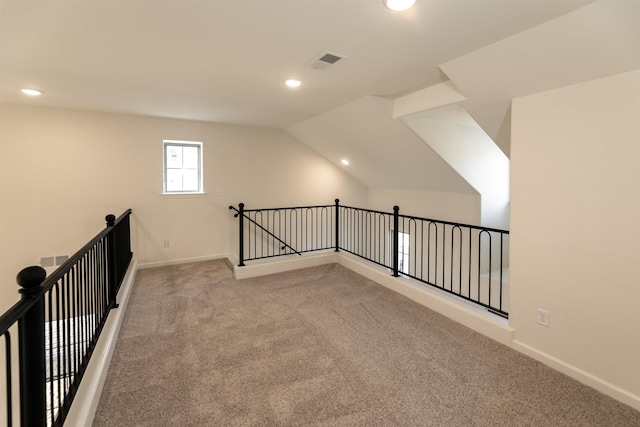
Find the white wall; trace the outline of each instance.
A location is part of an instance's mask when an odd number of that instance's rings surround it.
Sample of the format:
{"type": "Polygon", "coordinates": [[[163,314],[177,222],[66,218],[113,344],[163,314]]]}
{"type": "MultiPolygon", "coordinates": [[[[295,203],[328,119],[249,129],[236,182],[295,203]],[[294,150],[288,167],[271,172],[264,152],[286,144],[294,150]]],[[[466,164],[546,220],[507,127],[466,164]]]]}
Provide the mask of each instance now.
{"type": "Polygon", "coordinates": [[[36,264],[41,256],[72,254],[104,227],[104,216],[109,213],[119,214],[129,207],[133,209],[133,249],[141,265],[180,259],[217,256],[231,253],[236,244],[236,221],[228,209],[228,205],[244,202],[247,208],[332,203],[337,196],[346,204],[366,206],[367,189],[338,168],[282,130],[200,122],[54,109],[2,105],[0,111],[0,180],[3,184],[0,195],[0,252],[0,310],[4,310],[17,299],[15,276],[22,267],[36,264]],[[203,141],[205,196],[162,196],[162,139],[203,141]],[[171,240],[171,249],[163,248],[163,240],[171,240]],[[215,196],[215,189],[222,190],[223,196],[215,196]]]}
{"type": "Polygon", "coordinates": [[[511,183],[511,325],[516,331],[515,347],[635,407],[640,409],[640,278],[640,248],[640,70],[630,72],[513,100],[511,183]],[[546,328],[536,323],[537,308],[550,310],[550,326],[546,328]]]}
{"type": "Polygon", "coordinates": [[[474,194],[395,189],[370,188],[368,195],[368,209],[392,213],[395,205],[399,206],[401,214],[475,225],[479,225],[481,217],[480,195],[474,194]]]}
{"type": "Polygon", "coordinates": [[[401,118],[409,127],[464,178],[481,196],[481,226],[504,229],[509,229],[509,160],[501,150],[459,104],[452,104],[422,112],[417,115],[401,118]]]}

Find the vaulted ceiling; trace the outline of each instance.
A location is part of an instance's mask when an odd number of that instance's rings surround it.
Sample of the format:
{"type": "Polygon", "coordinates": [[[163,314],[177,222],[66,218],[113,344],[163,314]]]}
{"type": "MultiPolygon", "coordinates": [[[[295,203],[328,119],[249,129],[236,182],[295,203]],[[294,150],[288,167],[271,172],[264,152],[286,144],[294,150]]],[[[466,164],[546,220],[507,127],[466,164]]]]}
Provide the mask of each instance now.
{"type": "Polygon", "coordinates": [[[416,149],[415,135],[401,127],[401,120],[391,119],[394,99],[450,80],[459,91],[463,106],[508,156],[509,150],[510,99],[517,96],[640,67],[640,1],[629,0],[419,0],[410,11],[394,12],[383,7],[381,0],[91,0],[0,0],[0,102],[200,120],[286,129],[337,165],[342,151],[363,162],[350,172],[368,186],[415,186],[441,191],[473,192],[425,143],[416,149]],[[308,63],[327,50],[345,58],[326,70],[313,69],[308,63]],[[406,163],[389,159],[389,149],[395,146],[399,151],[422,150],[406,163]],[[18,91],[27,86],[45,91],[42,97],[28,99],[18,91]],[[292,90],[282,84],[287,77],[301,78],[303,86],[292,90]]]}
{"type": "Polygon", "coordinates": [[[587,4],[589,0],[419,0],[415,8],[402,13],[390,11],[378,0],[141,0],[124,1],[102,0],[0,0],[0,101],[7,103],[36,103],[19,93],[20,88],[33,87],[46,91],[36,105],[127,113],[285,128],[367,95],[393,97],[443,81],[439,65],[587,4]],[[346,56],[334,67],[319,72],[306,65],[325,50],[346,56]],[[303,86],[294,91],[288,90],[281,82],[290,75],[302,78],[303,86]]]}

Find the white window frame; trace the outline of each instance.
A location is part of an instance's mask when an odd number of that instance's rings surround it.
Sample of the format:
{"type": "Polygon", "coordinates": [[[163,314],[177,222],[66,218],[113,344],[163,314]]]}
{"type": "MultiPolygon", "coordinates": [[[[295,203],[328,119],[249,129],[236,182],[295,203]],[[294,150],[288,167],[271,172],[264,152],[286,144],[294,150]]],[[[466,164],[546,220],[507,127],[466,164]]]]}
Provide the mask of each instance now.
{"type": "Polygon", "coordinates": [[[186,194],[204,194],[203,181],[203,146],[202,142],[194,141],[170,140],[163,140],[163,194],[167,195],[186,194]],[[198,186],[197,190],[188,190],[190,191],[180,190],[176,191],[167,189],[167,172],[169,168],[167,158],[167,146],[196,147],[198,152],[197,169],[197,174],[198,186]]]}

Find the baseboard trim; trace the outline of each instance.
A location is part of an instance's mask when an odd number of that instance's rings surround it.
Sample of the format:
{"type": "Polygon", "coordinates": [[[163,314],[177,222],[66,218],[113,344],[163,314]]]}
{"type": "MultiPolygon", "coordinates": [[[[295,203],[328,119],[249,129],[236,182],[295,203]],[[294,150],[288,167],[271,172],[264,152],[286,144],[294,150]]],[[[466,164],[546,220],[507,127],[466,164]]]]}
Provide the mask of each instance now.
{"type": "Polygon", "coordinates": [[[623,403],[639,411],[640,411],[640,396],[634,394],[585,371],[546,353],[536,349],[518,340],[514,340],[512,347],[516,350],[568,376],[623,403]]]}
{"type": "Polygon", "coordinates": [[[125,277],[118,296],[119,308],[112,311],[106,323],[64,425],[82,427],[92,424],[128,302],[137,270],[141,269],[226,258],[235,263],[234,274],[237,279],[249,278],[326,264],[337,263],[365,277],[478,332],[514,349],[546,365],[635,409],[640,411],[640,397],[600,378],[515,339],[515,330],[509,326],[507,321],[470,305],[454,300],[450,297],[408,278],[391,276],[387,270],[367,263],[352,255],[341,252],[326,251],[321,253],[313,253],[262,262],[257,262],[241,267],[237,267],[237,258],[232,254],[215,255],[139,264],[134,257],[125,277]]]}
{"type": "Polygon", "coordinates": [[[514,330],[508,326],[508,321],[487,311],[458,300],[454,300],[452,297],[406,277],[393,277],[389,271],[362,261],[358,258],[344,253],[339,253],[337,260],[339,264],[426,307],[431,309],[504,345],[511,346],[514,335],[514,330]]]}
{"type": "Polygon", "coordinates": [[[206,261],[226,258],[235,259],[235,257],[231,254],[226,253],[224,254],[210,255],[177,259],[161,261],[150,262],[142,263],[138,265],[138,269],[144,269],[175,265],[196,262],[206,261]]]}
{"type": "Polygon", "coordinates": [[[412,279],[401,277],[394,277],[386,270],[345,252],[326,251],[315,253],[307,253],[302,256],[292,255],[276,259],[268,259],[261,261],[253,261],[248,265],[241,267],[235,266],[234,271],[235,279],[243,279],[333,263],[337,263],[371,280],[443,315],[507,346],[511,346],[514,334],[514,330],[508,326],[507,320],[464,302],[455,300],[450,296],[422,284],[412,279]]]}
{"type": "Polygon", "coordinates": [[[300,255],[289,255],[276,260],[272,259],[262,261],[255,261],[248,265],[240,267],[236,265],[234,268],[234,275],[236,279],[243,279],[267,275],[327,264],[336,263],[336,252],[332,251],[327,251],[323,252],[317,252],[300,255]]]}
{"type": "Polygon", "coordinates": [[[135,256],[131,262],[119,290],[117,300],[119,307],[111,311],[104,326],[86,370],[65,422],[65,426],[82,427],[91,426],[97,409],[101,394],[126,310],[138,267],[135,256]]]}

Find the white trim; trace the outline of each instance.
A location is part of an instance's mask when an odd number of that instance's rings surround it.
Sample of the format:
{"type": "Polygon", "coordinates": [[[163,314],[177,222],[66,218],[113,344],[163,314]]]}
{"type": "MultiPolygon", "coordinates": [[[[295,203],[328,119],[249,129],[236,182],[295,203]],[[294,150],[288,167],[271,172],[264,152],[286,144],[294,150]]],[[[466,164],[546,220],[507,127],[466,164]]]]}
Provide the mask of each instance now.
{"type": "Polygon", "coordinates": [[[230,254],[218,254],[216,255],[210,255],[177,259],[170,260],[141,263],[138,267],[139,269],[143,269],[160,267],[165,266],[182,264],[196,262],[227,258],[234,259],[236,258],[230,254]]]}
{"type": "Polygon", "coordinates": [[[404,277],[394,278],[387,269],[368,263],[357,257],[347,253],[331,251],[303,254],[303,256],[291,255],[275,260],[271,258],[263,261],[252,261],[250,265],[246,265],[242,267],[234,266],[234,272],[236,279],[242,279],[332,263],[337,263],[357,273],[414,301],[454,320],[507,346],[511,346],[514,335],[514,330],[508,326],[508,321],[485,310],[455,298],[436,289],[432,289],[418,281],[404,277]]]}
{"type": "Polygon", "coordinates": [[[416,280],[404,277],[393,277],[386,269],[363,262],[357,257],[341,252],[337,258],[339,264],[363,276],[451,319],[507,346],[511,346],[514,335],[514,329],[508,326],[508,321],[485,310],[470,304],[423,284],[416,280]]]}
{"type": "MultiPolygon", "coordinates": [[[[396,278],[390,275],[387,269],[368,263],[353,255],[343,252],[330,252],[315,256],[312,264],[319,265],[335,262],[365,277],[441,314],[540,362],[635,409],[640,411],[640,397],[609,382],[515,339],[516,331],[508,325],[508,321],[442,292],[405,277],[396,278]]],[[[275,261],[271,259],[263,263],[255,263],[242,267],[235,267],[236,278],[254,277],[264,274],[270,274],[307,267],[309,262],[306,254],[302,256],[289,256],[282,260],[275,261]]]]}
{"type": "Polygon", "coordinates": [[[234,269],[234,275],[236,279],[243,279],[278,273],[305,268],[333,263],[337,262],[336,257],[337,253],[332,250],[330,251],[317,252],[300,255],[291,255],[280,257],[276,260],[271,258],[262,262],[252,261],[252,265],[246,265],[242,267],[238,267],[236,261],[234,269]]]}
{"type": "Polygon", "coordinates": [[[190,198],[188,197],[200,198],[205,196],[209,193],[203,191],[204,192],[177,192],[161,193],[158,195],[162,198],[167,199],[175,198],[176,199],[190,198]]]}
{"type": "Polygon", "coordinates": [[[387,269],[369,264],[352,255],[342,252],[325,251],[326,252],[287,256],[277,260],[270,259],[263,262],[257,262],[241,267],[237,266],[238,259],[234,254],[215,255],[149,263],[140,265],[133,259],[119,293],[119,306],[108,318],[66,421],[64,425],[81,427],[91,424],[94,417],[127,304],[137,269],[147,268],[224,258],[228,258],[235,264],[234,273],[237,279],[253,277],[332,263],[337,263],[377,283],[403,295],[478,332],[514,349],[546,365],[635,409],[640,411],[640,397],[600,378],[515,339],[515,330],[508,326],[508,322],[481,309],[457,300],[450,296],[405,277],[396,278],[390,275],[387,269]]]}
{"type": "Polygon", "coordinates": [[[199,141],[169,140],[163,140],[163,195],[187,195],[204,194],[203,150],[203,142],[199,141]],[[167,191],[167,172],[168,168],[167,161],[167,145],[180,146],[181,148],[188,147],[197,147],[198,151],[198,191],[167,191]]]}
{"type": "Polygon", "coordinates": [[[586,385],[640,411],[640,396],[634,394],[583,370],[546,353],[536,349],[518,340],[514,340],[512,348],[586,385]]]}
{"type": "Polygon", "coordinates": [[[121,326],[137,271],[137,261],[134,256],[131,262],[120,288],[117,299],[119,307],[111,311],[106,321],[84,375],[65,421],[65,426],[74,427],[90,426],[93,421],[116,344],[121,326]]]}

